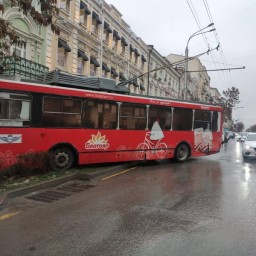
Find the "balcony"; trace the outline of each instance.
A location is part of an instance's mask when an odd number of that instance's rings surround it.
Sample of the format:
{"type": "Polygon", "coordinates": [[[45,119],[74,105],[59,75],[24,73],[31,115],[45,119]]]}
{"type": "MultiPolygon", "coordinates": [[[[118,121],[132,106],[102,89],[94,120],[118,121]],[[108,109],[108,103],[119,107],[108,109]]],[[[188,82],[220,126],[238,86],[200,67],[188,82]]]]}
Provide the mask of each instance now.
{"type": "Polygon", "coordinates": [[[45,73],[49,71],[48,67],[42,65],[24,58],[11,56],[2,56],[4,57],[0,57],[0,76],[14,76],[18,75],[24,78],[35,79],[37,78],[37,76],[45,73]]]}

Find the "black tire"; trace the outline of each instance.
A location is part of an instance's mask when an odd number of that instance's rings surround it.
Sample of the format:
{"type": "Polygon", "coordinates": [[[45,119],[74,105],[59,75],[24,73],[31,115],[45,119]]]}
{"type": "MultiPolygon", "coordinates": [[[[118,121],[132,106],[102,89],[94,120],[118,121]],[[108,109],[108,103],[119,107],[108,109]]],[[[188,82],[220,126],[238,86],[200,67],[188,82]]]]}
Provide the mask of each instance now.
{"type": "Polygon", "coordinates": [[[184,162],[188,159],[190,154],[190,150],[188,146],[189,145],[187,145],[183,143],[181,144],[179,144],[175,150],[174,157],[176,162],[184,162]]]}
{"type": "Polygon", "coordinates": [[[49,165],[52,170],[57,171],[63,171],[67,170],[73,166],[74,162],[74,155],[72,151],[69,148],[65,147],[59,147],[61,148],[56,148],[50,151],[49,156],[49,165]]]}

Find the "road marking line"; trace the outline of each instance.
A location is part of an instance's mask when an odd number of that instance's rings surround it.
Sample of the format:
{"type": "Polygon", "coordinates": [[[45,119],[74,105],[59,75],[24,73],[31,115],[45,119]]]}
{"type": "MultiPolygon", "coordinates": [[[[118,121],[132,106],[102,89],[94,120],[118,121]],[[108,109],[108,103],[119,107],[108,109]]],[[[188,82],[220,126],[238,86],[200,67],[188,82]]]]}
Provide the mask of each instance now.
{"type": "Polygon", "coordinates": [[[123,174],[132,170],[138,167],[132,167],[134,168],[130,168],[126,170],[122,171],[118,173],[116,173],[114,174],[101,179],[102,180],[104,181],[113,177],[117,176],[121,174],[123,174]]]}
{"type": "Polygon", "coordinates": [[[19,212],[15,212],[7,214],[0,216],[0,221],[11,217],[16,215],[20,213],[21,212],[23,211],[17,211],[19,212]]]}

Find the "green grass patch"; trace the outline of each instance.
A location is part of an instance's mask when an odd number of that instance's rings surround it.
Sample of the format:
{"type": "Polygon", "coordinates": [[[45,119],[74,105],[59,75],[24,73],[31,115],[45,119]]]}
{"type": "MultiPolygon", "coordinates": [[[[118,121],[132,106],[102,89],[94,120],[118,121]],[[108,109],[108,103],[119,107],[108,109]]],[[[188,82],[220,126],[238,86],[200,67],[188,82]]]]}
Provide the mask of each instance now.
{"type": "Polygon", "coordinates": [[[28,187],[29,186],[38,184],[42,182],[47,181],[66,176],[70,174],[79,173],[91,172],[95,171],[95,168],[75,168],[62,172],[64,171],[50,171],[46,173],[42,174],[37,174],[33,176],[25,177],[5,177],[4,179],[0,180],[0,194],[6,192],[20,188],[28,187]]]}

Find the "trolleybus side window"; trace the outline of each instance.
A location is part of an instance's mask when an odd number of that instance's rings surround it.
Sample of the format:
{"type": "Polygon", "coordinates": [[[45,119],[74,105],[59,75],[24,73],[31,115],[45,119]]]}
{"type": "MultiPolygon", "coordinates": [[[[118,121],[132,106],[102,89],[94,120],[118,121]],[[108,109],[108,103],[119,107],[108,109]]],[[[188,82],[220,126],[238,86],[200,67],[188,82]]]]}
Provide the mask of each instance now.
{"type": "Polygon", "coordinates": [[[146,128],[147,118],[146,113],[147,113],[145,105],[141,105],[128,103],[122,103],[120,107],[120,129],[131,130],[145,130],[146,128]]]}
{"type": "Polygon", "coordinates": [[[82,102],[81,100],[64,98],[56,97],[50,97],[46,96],[48,97],[44,97],[43,103],[42,124],[43,126],[50,127],[58,127],[62,128],[69,127],[80,127],[81,125],[81,112],[82,102]]]}
{"type": "Polygon", "coordinates": [[[159,124],[162,130],[170,130],[171,128],[171,120],[172,112],[171,108],[161,107],[150,106],[149,111],[149,127],[150,131],[155,121],[157,121],[159,124]]]}
{"type": "Polygon", "coordinates": [[[117,110],[118,108],[116,103],[110,102],[97,101],[91,100],[87,100],[86,103],[85,111],[84,120],[85,127],[89,128],[100,129],[116,129],[117,127],[117,110]]]}
{"type": "Polygon", "coordinates": [[[192,130],[192,121],[193,113],[192,109],[178,108],[174,108],[173,115],[173,130],[189,131],[192,130]]]}
{"type": "Polygon", "coordinates": [[[194,119],[194,129],[201,128],[203,128],[203,130],[209,129],[209,130],[213,129],[211,127],[211,112],[206,110],[195,110],[194,119]]]}
{"type": "Polygon", "coordinates": [[[26,94],[19,94],[4,92],[0,92],[0,126],[12,126],[19,127],[28,126],[30,125],[31,107],[31,96],[26,94]]]}
{"type": "Polygon", "coordinates": [[[214,111],[212,114],[212,131],[220,131],[220,126],[219,122],[220,124],[219,117],[219,113],[214,111]]]}

